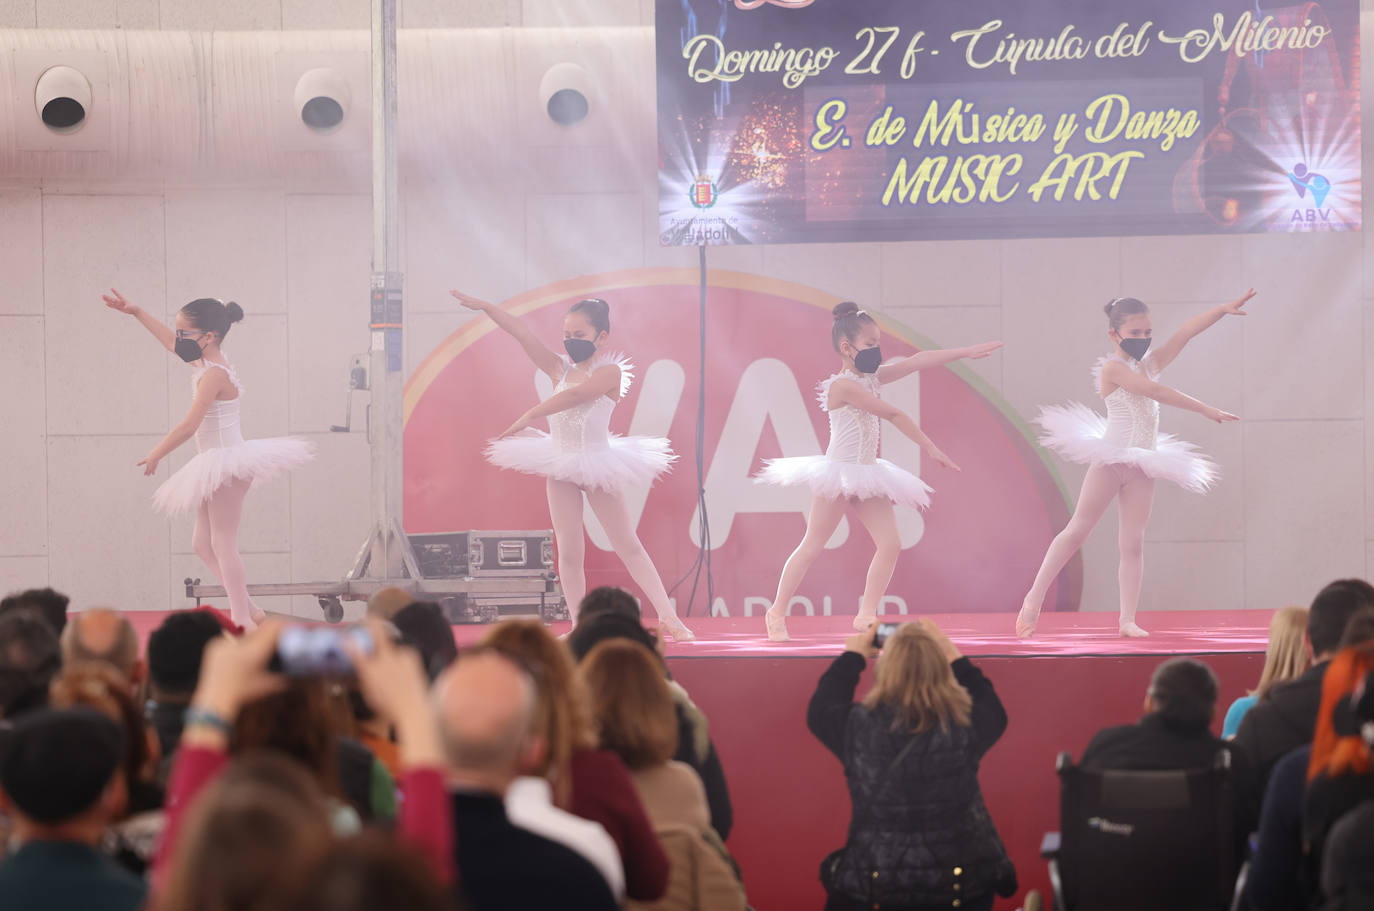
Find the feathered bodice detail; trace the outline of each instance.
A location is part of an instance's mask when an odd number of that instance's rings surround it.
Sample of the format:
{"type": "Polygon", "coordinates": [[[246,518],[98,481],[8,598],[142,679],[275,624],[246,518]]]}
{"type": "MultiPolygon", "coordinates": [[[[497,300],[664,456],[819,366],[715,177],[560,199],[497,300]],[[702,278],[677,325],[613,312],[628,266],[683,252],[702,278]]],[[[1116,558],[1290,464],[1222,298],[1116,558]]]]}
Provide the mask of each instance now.
{"type": "MultiPolygon", "coordinates": [[[[617,402],[606,395],[598,395],[593,399],[549,416],[550,433],[556,449],[563,453],[576,453],[608,449],[610,442],[609,422],[617,402]]],[[[633,363],[625,356],[618,353],[599,353],[583,365],[574,365],[565,357],[565,372],[554,390],[555,394],[565,391],[574,383],[569,383],[569,374],[575,370],[582,370],[589,376],[603,367],[613,365],[620,369],[620,389],[618,398],[623,398],[629,391],[633,378],[633,363]]]]}
{"type": "Polygon", "coordinates": [[[830,441],[825,455],[833,460],[867,465],[876,463],[880,455],[881,421],[876,415],[848,404],[832,410],[828,407],[829,390],[835,381],[842,378],[851,380],[863,386],[876,397],[881,397],[881,385],[875,375],[857,375],[846,372],[831,376],[817,385],[817,399],[822,410],[826,411],[830,427],[830,441]]]}
{"type": "MultiPolygon", "coordinates": [[[[1152,450],[1156,448],[1159,424],[1160,407],[1157,401],[1146,396],[1131,392],[1124,387],[1119,386],[1103,398],[1107,411],[1107,425],[1103,440],[1111,445],[1152,450]]],[[[1119,358],[1103,357],[1096,362],[1093,371],[1094,386],[1097,394],[1101,395],[1103,369],[1110,361],[1115,360],[1125,363],[1128,368],[1153,380],[1159,375],[1152,369],[1154,361],[1147,356],[1143,362],[1127,361],[1119,358]]]]}

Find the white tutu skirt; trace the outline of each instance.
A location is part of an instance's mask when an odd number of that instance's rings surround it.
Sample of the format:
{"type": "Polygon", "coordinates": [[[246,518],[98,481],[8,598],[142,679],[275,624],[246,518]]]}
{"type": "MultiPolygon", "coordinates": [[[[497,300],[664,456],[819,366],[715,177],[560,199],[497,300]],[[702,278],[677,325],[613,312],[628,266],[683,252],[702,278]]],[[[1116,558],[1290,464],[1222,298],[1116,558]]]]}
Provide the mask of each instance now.
{"type": "Polygon", "coordinates": [[[154,506],[160,512],[171,515],[195,510],[219,488],[240,479],[249,479],[255,483],[268,480],[283,471],[294,469],[311,460],[314,455],[314,447],[306,441],[294,438],[268,438],[250,440],[230,446],[202,451],[160,486],[153,495],[154,506]]]}
{"type": "Polygon", "coordinates": [[[833,460],[824,455],[769,459],[755,480],[760,483],[786,487],[805,486],[816,496],[829,499],[840,498],[872,499],[885,498],[896,504],[922,509],[929,507],[932,489],[916,476],[885,459],[877,459],[872,465],[833,460]]]}
{"type": "Polygon", "coordinates": [[[549,433],[531,429],[516,435],[490,441],[485,452],[488,461],[499,467],[568,482],[584,489],[596,489],[614,492],[651,483],[668,470],[677,458],[666,438],[610,435],[607,448],[567,453],[559,451],[549,433]]]}
{"type": "Polygon", "coordinates": [[[1108,421],[1103,415],[1079,403],[1042,407],[1037,423],[1044,429],[1039,442],[1069,461],[1084,464],[1123,464],[1137,467],[1151,478],[1168,480],[1192,492],[1205,493],[1219,477],[1217,466],[1194,445],[1168,434],[1157,434],[1155,448],[1125,447],[1110,443],[1104,439],[1108,421]]]}

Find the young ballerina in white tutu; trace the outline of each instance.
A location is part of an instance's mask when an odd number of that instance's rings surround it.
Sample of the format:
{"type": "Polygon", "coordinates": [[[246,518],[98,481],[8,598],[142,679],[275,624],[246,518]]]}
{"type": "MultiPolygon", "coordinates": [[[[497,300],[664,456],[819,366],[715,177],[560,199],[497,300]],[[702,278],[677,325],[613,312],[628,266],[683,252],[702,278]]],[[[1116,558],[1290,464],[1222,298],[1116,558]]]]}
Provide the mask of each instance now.
{"type": "Polygon", "coordinates": [[[1021,639],[1033,635],[1048,588],[1086,539],[1114,497],[1119,504],[1119,634],[1129,638],[1149,635],[1135,621],[1143,574],[1144,533],[1151,512],[1155,479],[1167,479],[1193,492],[1204,493],[1216,479],[1216,466],[1192,444],[1158,432],[1160,403],[1193,411],[1219,423],[1239,420],[1236,416],[1205,404],[1157,381],[1159,376],[1193,338],[1229,314],[1245,316],[1244,306],[1255,293],[1252,289],[1238,299],[1188,320],[1163,346],[1147,354],[1153,334],[1149,308],[1136,298],[1117,298],[1105,307],[1114,351],[1097,362],[1093,372],[1095,389],[1106,404],[1107,417],[1079,403],[1042,408],[1038,421],[1044,430],[1040,443],[1071,461],[1089,465],[1075,511],[1064,530],[1053,540],[1017,618],[1015,631],[1021,639]]]}
{"type": "Polygon", "coordinates": [[[585,594],[583,495],[603,527],[617,555],[658,614],[660,629],[679,642],[696,638],[676,614],[659,574],[635,532],[623,492],[628,487],[650,483],[668,470],[675,459],[667,439],[610,434],[608,427],[612,411],[630,389],[633,366],[625,356],[604,349],[610,332],[609,305],[601,299],[587,299],[575,304],[564,317],[564,356],[547,349],[519,318],[483,300],[452,291],[452,295],[469,309],[481,311],[519,342],[528,356],[555,384],[554,394],[525,413],[486,448],[487,460],[500,467],[545,477],[550,515],[555,537],[559,576],[574,624],[579,604],[585,594]],[[547,417],[550,433],[529,428],[532,421],[547,417]]]}
{"type": "Polygon", "coordinates": [[[852,302],[843,302],[833,309],[832,344],[842,359],[842,370],[818,385],[818,402],[830,419],[830,441],[825,455],[770,459],[757,477],[758,482],[782,486],[806,486],[814,494],[804,538],[785,563],[773,604],[764,616],[770,641],[788,641],[785,614],[806,573],[838,525],[847,505],[851,504],[875,543],[875,554],[869,568],[855,628],[862,630],[872,625],[900,553],[900,538],[893,506],[899,504],[923,509],[929,505],[931,489],[919,478],[879,456],[881,420],[888,420],[939,464],[958,471],[957,466],[937,448],[909,415],[880,398],[880,387],[919,370],[943,365],[959,359],[987,357],[1003,343],[989,342],[967,348],[926,351],[883,365],[879,327],[873,317],[852,302]]]}
{"type": "Polygon", "coordinates": [[[244,317],[239,305],[206,298],[193,300],[178,311],[174,330],[112,290],[102,298],[111,309],[134,316],[165,347],[193,366],[193,401],[185,418],[139,463],[147,477],[155,473],[161,460],[194,436],[198,454],[158,488],[153,497],[155,508],[167,515],[195,511],[193,548],[226,590],[233,622],[251,630],[266,617],[249,598],[237,538],[244,497],[252,484],[301,465],[313,457],[310,443],[290,437],[244,441],[239,421],[242,386],[220,349],[231,325],[244,317]]]}

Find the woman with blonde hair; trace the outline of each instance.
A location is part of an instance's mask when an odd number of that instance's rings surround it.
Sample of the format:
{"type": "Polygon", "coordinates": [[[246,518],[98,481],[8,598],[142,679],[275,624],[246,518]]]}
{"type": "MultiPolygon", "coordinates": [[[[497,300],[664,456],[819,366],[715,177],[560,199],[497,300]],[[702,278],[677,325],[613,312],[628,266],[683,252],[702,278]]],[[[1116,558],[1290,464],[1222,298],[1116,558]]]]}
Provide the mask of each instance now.
{"type": "MultiPolygon", "coordinates": [[[[613,751],[598,749],[586,693],[569,650],[538,621],[505,621],[489,629],[481,644],[513,657],[530,670],[536,685],[535,731],[547,744],[542,763],[530,772],[547,780],[545,795],[551,794],[553,804],[585,820],[600,824],[615,843],[623,870],[623,893],[633,900],[652,901],[662,896],[668,884],[669,863],[624,763],[613,751]]],[[[520,826],[520,805],[525,798],[547,803],[549,796],[525,793],[532,783],[524,778],[513,785],[514,803],[508,794],[508,814],[520,826]]]]}
{"type": "Polygon", "coordinates": [[[847,639],[846,648],[821,678],[808,708],[808,728],[844,764],[853,810],[845,846],[824,859],[820,876],[829,896],[826,911],[878,907],[899,911],[952,906],[971,911],[991,910],[995,895],[1011,896],[1016,890],[1016,874],[983,800],[977,777],[980,759],[1003,734],[1008,719],[991,683],[953,644],[931,620],[892,626],[885,624],[847,639]],[[867,660],[881,649],[873,688],[860,703],[853,699],[867,660]]]}
{"type": "Polygon", "coordinates": [[[1300,606],[1288,606],[1277,610],[1271,619],[1268,644],[1264,666],[1257,687],[1231,704],[1224,719],[1222,737],[1229,740],[1234,738],[1245,714],[1258,702],[1265,699],[1274,686],[1296,679],[1306,671],[1310,664],[1310,658],[1304,641],[1308,618],[1308,609],[1300,606]]]}

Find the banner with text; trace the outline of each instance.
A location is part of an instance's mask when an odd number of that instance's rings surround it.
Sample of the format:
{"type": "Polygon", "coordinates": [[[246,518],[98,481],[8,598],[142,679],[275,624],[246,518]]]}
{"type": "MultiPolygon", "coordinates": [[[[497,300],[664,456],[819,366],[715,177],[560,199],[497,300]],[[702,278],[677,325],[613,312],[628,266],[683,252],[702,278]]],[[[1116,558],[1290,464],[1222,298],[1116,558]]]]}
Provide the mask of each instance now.
{"type": "Polygon", "coordinates": [[[660,242],[664,245],[876,241],[919,239],[1354,230],[1361,228],[1358,0],[1264,7],[1241,0],[965,0],[657,0],[656,36],[659,134],[660,242]]]}

